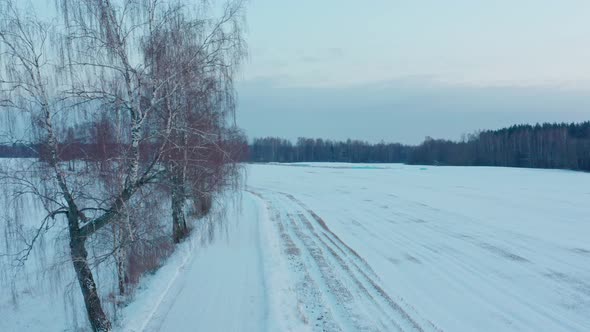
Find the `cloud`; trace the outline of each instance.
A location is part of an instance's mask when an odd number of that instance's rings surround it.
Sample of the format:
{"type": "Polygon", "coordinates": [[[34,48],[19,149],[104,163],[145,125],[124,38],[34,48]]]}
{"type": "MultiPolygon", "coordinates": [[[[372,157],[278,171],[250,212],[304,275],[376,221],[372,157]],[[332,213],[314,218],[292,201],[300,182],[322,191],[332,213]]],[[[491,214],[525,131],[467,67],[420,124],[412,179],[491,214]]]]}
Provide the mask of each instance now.
{"type": "Polygon", "coordinates": [[[333,62],[333,61],[343,57],[345,53],[343,49],[338,47],[332,47],[328,48],[323,48],[312,52],[299,49],[296,53],[300,55],[299,60],[305,63],[333,62]]]}
{"type": "Polygon", "coordinates": [[[337,47],[331,47],[333,48],[328,48],[328,51],[332,56],[337,57],[341,57],[345,55],[344,49],[337,47]]]}
{"type": "Polygon", "coordinates": [[[326,60],[328,59],[323,59],[320,57],[314,56],[310,56],[304,55],[299,58],[300,60],[301,61],[305,63],[314,63],[321,62],[322,60],[326,60]]]}
{"type": "Polygon", "coordinates": [[[427,136],[442,138],[458,139],[464,133],[470,133],[479,129],[492,129],[519,123],[584,121],[590,116],[590,91],[563,90],[558,87],[521,87],[517,86],[483,87],[444,84],[426,76],[413,76],[402,79],[338,87],[289,86],[282,83],[290,78],[268,77],[240,82],[238,88],[240,99],[238,114],[238,123],[245,128],[249,135],[257,137],[271,135],[295,139],[299,136],[345,139],[349,137],[376,141],[380,140],[419,143],[427,136]]]}

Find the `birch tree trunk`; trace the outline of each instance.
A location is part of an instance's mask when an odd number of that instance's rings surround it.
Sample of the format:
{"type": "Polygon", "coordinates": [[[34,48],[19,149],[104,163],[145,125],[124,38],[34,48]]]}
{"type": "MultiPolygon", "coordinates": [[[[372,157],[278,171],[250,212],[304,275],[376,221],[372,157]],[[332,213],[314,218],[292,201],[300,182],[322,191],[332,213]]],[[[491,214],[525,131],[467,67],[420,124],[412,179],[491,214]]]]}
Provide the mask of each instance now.
{"type": "Polygon", "coordinates": [[[71,258],[76,274],[77,278],[83,297],[89,321],[94,332],[106,332],[111,331],[112,327],[110,322],[103,310],[100,299],[98,295],[97,288],[91,269],[88,262],[88,254],[85,247],[85,238],[79,234],[79,221],[77,211],[69,211],[67,215],[70,239],[70,252],[71,258]]]}
{"type": "MultiPolygon", "coordinates": [[[[172,185],[171,205],[172,211],[173,233],[173,239],[174,243],[178,243],[188,234],[188,230],[184,213],[185,200],[186,200],[184,192],[184,184],[180,175],[181,174],[174,174],[172,178],[173,186],[172,185]]],[[[172,172],[179,173],[176,169],[172,172]]]]}

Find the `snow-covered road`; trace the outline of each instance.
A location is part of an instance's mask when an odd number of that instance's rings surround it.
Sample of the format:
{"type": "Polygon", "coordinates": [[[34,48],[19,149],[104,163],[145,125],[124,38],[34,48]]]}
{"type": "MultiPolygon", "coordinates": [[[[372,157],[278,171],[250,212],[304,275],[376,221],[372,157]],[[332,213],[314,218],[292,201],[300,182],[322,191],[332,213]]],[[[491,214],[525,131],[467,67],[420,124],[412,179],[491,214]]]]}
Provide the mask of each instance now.
{"type": "Polygon", "coordinates": [[[255,200],[245,197],[239,205],[228,200],[227,214],[221,217],[224,223],[210,233],[203,234],[201,239],[192,239],[192,243],[184,243],[186,248],[180,253],[155,276],[155,280],[148,280],[147,288],[127,310],[128,319],[121,331],[178,331],[266,331],[267,311],[266,293],[259,225],[259,205],[255,200]]]}
{"type": "Polygon", "coordinates": [[[248,185],[241,198],[241,209],[230,209],[224,230],[207,248],[199,249],[177,268],[173,280],[146,320],[133,326],[135,331],[414,331],[590,331],[590,197],[590,175],[577,172],[499,168],[423,167],[395,165],[300,164],[296,165],[252,165],[248,167],[248,185]]]}

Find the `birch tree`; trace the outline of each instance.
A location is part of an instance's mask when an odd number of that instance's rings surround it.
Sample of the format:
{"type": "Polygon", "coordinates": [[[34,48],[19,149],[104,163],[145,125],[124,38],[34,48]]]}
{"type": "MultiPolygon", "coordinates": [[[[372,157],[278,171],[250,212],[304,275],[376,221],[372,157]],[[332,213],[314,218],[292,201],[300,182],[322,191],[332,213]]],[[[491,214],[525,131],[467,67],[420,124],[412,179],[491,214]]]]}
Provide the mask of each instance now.
{"type": "Polygon", "coordinates": [[[110,331],[113,327],[102,306],[87,252],[88,240],[109,225],[117,224],[121,231],[114,241],[122,243],[135,232],[125,218],[137,208],[135,199],[141,191],[154,190],[156,183],[170,183],[175,241],[186,228],[183,204],[194,187],[209,190],[205,184],[218,184],[228,180],[221,177],[231,175],[231,159],[222,148],[227,117],[233,110],[233,76],[244,54],[244,43],[241,30],[243,9],[240,1],[227,3],[217,19],[211,17],[205,6],[193,7],[179,1],[139,0],[58,0],[60,25],[44,23],[31,14],[23,14],[12,0],[2,0],[0,31],[1,56],[0,99],[2,107],[30,115],[36,135],[30,139],[40,155],[38,173],[49,174],[50,184],[41,188],[27,177],[4,171],[2,175],[25,188],[44,202],[48,219],[62,218],[67,224],[71,259],[83,297],[89,322],[94,331],[110,331]],[[82,170],[65,162],[63,143],[69,119],[80,114],[92,119],[110,120],[116,126],[115,149],[99,160],[103,166],[82,170]],[[89,181],[105,172],[116,178],[109,187],[89,181]],[[56,123],[56,119],[65,119],[63,123],[56,123]]]}

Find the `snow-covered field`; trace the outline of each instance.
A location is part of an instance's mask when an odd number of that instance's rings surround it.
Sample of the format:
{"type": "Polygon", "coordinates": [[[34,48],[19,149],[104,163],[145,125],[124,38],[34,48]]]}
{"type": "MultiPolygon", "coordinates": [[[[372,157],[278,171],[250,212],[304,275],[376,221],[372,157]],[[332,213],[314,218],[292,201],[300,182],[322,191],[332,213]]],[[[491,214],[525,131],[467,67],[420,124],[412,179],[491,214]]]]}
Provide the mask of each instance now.
{"type": "Polygon", "coordinates": [[[253,165],[250,169],[248,182],[251,190],[263,197],[262,201],[270,210],[270,223],[286,232],[281,242],[283,248],[291,247],[290,238],[300,254],[282,254],[295,265],[294,280],[302,280],[307,272],[312,280],[294,292],[308,305],[304,313],[314,322],[318,307],[330,309],[332,315],[324,316],[324,326],[393,330],[395,325],[412,327],[407,318],[395,308],[398,304],[418,326],[426,330],[435,328],[451,331],[590,331],[590,174],[565,171],[498,168],[436,167],[392,165],[300,164],[296,165],[253,165]],[[305,302],[314,300],[315,286],[321,295],[317,302],[305,302]],[[344,287],[344,296],[338,293],[339,286],[344,287]]]}
{"type": "MultiPolygon", "coordinates": [[[[247,165],[247,187],[226,204],[227,212],[219,221],[215,232],[196,231],[155,275],[145,278],[133,302],[122,310],[118,330],[123,331],[443,331],[590,331],[590,174],[566,171],[499,168],[438,167],[383,164],[371,165],[314,163],[287,165],[247,165]]],[[[3,326],[34,326],[22,323],[3,326]]],[[[40,308],[27,308],[30,313],[40,308]]]]}

